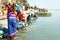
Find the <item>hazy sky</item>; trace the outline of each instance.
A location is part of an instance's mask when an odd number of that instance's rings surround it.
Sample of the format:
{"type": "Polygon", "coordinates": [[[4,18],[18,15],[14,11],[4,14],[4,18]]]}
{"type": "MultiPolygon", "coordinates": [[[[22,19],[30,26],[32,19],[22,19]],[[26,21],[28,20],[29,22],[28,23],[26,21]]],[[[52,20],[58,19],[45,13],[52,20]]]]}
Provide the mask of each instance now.
{"type": "Polygon", "coordinates": [[[35,5],[40,8],[44,8],[53,9],[60,9],[60,0],[28,0],[28,2],[30,5],[31,6],[35,6],[35,5]]]}

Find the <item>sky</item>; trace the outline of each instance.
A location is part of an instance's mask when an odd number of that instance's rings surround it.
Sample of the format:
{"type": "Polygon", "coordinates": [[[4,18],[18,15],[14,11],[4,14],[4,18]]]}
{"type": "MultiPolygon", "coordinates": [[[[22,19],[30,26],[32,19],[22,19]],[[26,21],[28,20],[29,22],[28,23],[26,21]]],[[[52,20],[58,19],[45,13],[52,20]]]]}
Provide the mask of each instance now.
{"type": "Polygon", "coordinates": [[[53,9],[60,9],[60,0],[28,0],[28,4],[29,2],[30,6],[34,6],[32,7],[37,6],[38,8],[42,8],[53,9]]]}

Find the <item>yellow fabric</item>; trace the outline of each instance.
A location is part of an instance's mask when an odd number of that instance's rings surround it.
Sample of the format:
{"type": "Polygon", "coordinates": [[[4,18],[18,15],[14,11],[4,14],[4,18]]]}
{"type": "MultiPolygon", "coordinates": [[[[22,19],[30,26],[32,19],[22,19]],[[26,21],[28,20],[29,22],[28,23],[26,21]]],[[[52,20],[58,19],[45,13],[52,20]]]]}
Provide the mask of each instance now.
{"type": "Polygon", "coordinates": [[[2,12],[3,14],[5,9],[3,8],[2,8],[2,12]]]}

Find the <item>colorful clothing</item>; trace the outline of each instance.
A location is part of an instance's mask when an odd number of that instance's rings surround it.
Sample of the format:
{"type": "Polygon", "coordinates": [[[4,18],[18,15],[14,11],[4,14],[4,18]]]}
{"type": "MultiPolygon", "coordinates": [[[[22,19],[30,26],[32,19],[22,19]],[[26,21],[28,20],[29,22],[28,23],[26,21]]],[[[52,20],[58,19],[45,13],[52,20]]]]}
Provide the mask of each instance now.
{"type": "Polygon", "coordinates": [[[21,10],[21,6],[19,5],[17,5],[16,9],[18,18],[20,21],[19,17],[20,19],[20,15],[21,11],[19,10],[21,10]]]}
{"type": "Polygon", "coordinates": [[[20,21],[23,21],[24,20],[24,16],[23,12],[21,12],[20,16],[19,20],[20,18],[20,21]]]}
{"type": "Polygon", "coordinates": [[[15,12],[9,12],[8,17],[8,27],[9,31],[8,29],[9,33],[9,36],[14,37],[16,36],[16,22],[17,24],[16,18],[16,14],[13,13],[15,12]]]}
{"type": "Polygon", "coordinates": [[[16,9],[17,11],[21,10],[21,6],[19,5],[17,5],[16,9]]]}

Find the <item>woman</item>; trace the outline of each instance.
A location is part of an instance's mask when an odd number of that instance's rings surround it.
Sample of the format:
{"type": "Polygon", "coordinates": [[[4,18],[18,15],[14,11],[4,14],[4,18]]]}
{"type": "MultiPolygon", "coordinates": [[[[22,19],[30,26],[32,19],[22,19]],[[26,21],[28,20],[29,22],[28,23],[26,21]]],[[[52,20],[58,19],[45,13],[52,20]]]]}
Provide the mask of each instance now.
{"type": "Polygon", "coordinates": [[[9,13],[8,24],[9,34],[12,40],[13,38],[14,40],[14,38],[16,35],[16,25],[17,21],[16,20],[16,16],[13,11],[9,13]]]}
{"type": "Polygon", "coordinates": [[[18,4],[16,4],[16,10],[19,21],[20,20],[21,8],[22,7],[18,4]]]}
{"type": "Polygon", "coordinates": [[[27,17],[27,22],[29,26],[31,22],[31,18],[29,14],[27,17]]]}
{"type": "MultiPolygon", "coordinates": [[[[16,35],[16,22],[17,24],[16,18],[17,16],[13,9],[13,7],[12,5],[9,11],[7,16],[8,20],[8,37],[12,40],[14,40],[14,38],[16,35]]],[[[4,39],[6,40],[6,38],[4,39]]]]}
{"type": "Polygon", "coordinates": [[[19,19],[19,21],[24,21],[24,15],[22,11],[21,11],[19,19]]]}

